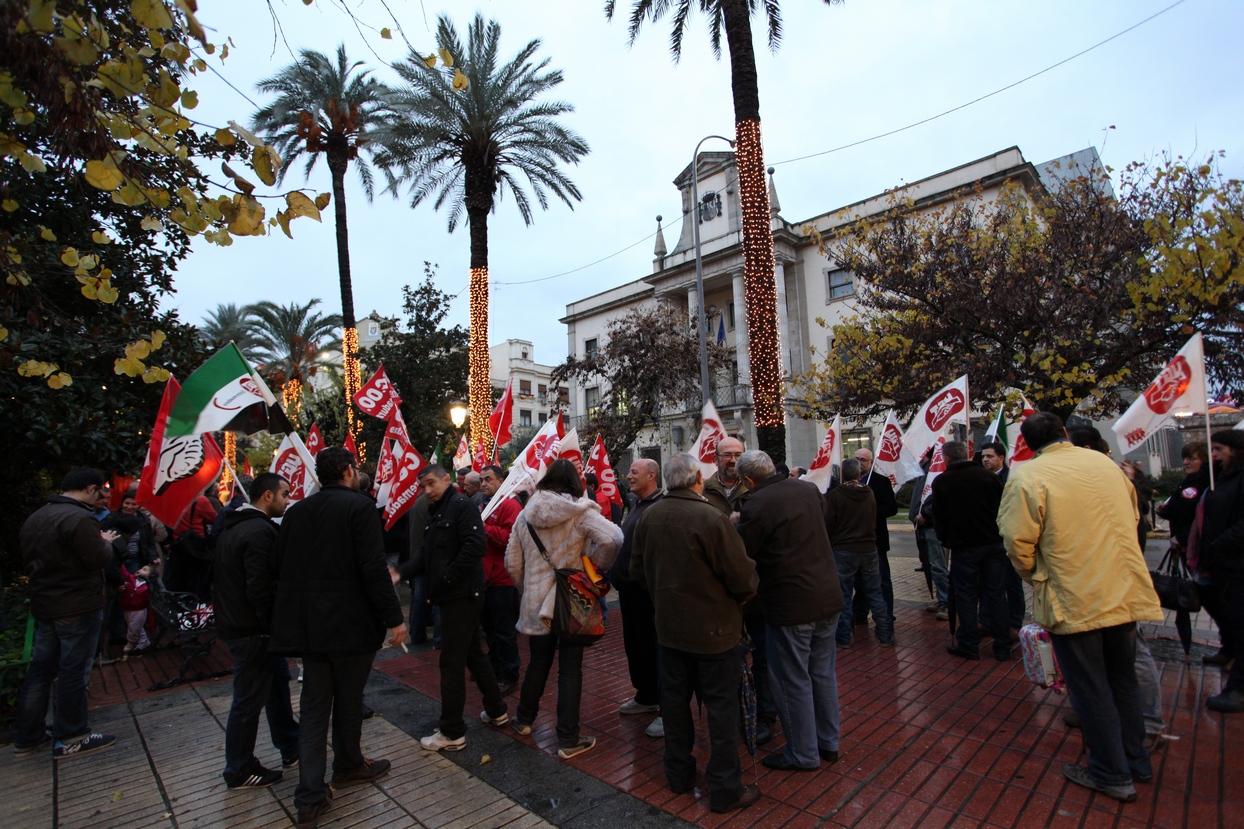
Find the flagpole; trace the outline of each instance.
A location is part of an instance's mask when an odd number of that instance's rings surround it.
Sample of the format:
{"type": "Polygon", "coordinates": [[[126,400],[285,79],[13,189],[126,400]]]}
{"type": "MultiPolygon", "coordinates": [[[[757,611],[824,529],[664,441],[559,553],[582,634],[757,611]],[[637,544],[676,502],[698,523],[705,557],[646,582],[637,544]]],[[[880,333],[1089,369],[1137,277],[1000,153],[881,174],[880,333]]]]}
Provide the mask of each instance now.
{"type": "MultiPolygon", "coordinates": [[[[1206,444],[1207,448],[1211,448],[1211,427],[1208,400],[1208,383],[1203,380],[1202,387],[1204,393],[1203,402],[1205,415],[1206,431],[1206,444]]],[[[1209,470],[1210,489],[1213,491],[1216,485],[1215,480],[1212,452],[1208,462],[1209,470]]],[[[1202,376],[1207,381],[1207,372],[1204,360],[1204,352],[1202,348],[1202,376]]]]}

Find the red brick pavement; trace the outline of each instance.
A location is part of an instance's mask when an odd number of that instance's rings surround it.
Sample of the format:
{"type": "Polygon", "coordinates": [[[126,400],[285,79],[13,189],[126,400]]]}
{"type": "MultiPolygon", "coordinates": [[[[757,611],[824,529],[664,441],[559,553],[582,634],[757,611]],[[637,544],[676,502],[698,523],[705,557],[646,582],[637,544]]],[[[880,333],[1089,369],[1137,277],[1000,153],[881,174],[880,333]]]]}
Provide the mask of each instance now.
{"type": "MultiPolygon", "coordinates": [[[[1225,717],[1204,709],[1204,697],[1220,690],[1221,675],[1215,668],[1159,662],[1169,729],[1176,739],[1154,757],[1155,783],[1138,786],[1139,800],[1126,806],[1068,783],[1062,776],[1063,763],[1085,761],[1082,739],[1060,721],[1067,707],[1066,698],[1030,685],[1018,663],[1000,664],[988,657],[973,664],[945,654],[946,627],[918,609],[898,608],[898,647],[890,651],[865,641],[839,653],[838,671],[842,717],[842,760],[813,774],[770,771],[742,751],[745,782],[758,782],[765,796],[757,806],[730,815],[711,814],[701,791],[675,796],[666,786],[661,767],[662,741],[644,736],[649,717],[617,715],[617,705],[632,695],[616,616],[611,613],[611,633],[586,655],[582,714],[583,732],[599,736],[598,748],[571,762],[578,768],[669,813],[708,829],[754,827],[919,827],[923,829],[987,827],[1156,827],[1163,829],[1244,827],[1244,717],[1225,717]]],[[[433,698],[440,697],[436,651],[426,651],[378,663],[377,669],[433,698]]],[[[555,681],[551,681],[531,737],[515,739],[554,755],[555,681]]],[[[706,729],[701,717],[696,752],[701,769],[707,757],[706,729]]],[[[760,754],[782,748],[781,732],[760,754]]],[[[480,704],[473,686],[467,710],[480,704]]]]}

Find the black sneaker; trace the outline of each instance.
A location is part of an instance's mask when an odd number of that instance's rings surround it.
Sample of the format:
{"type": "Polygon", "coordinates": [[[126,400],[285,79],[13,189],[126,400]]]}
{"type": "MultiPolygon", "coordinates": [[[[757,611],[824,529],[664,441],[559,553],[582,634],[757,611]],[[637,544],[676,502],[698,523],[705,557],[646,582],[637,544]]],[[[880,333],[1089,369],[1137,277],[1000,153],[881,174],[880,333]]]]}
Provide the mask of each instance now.
{"type": "Polygon", "coordinates": [[[292,769],[297,767],[299,762],[299,757],[296,755],[289,758],[282,758],[282,768],[287,770],[292,769]]]}
{"type": "Polygon", "coordinates": [[[236,790],[266,788],[281,780],[283,776],[283,771],[268,769],[256,764],[247,775],[234,782],[227,783],[228,790],[236,790]]]}
{"type": "Polygon", "coordinates": [[[51,740],[51,734],[45,731],[39,740],[34,744],[26,746],[18,746],[15,742],[14,747],[14,755],[19,757],[32,755],[37,752],[51,740]]]}
{"type": "Polygon", "coordinates": [[[71,759],[93,751],[108,748],[116,742],[116,736],[93,733],[81,740],[72,742],[56,741],[53,751],[53,759],[58,760],[71,759]]]}

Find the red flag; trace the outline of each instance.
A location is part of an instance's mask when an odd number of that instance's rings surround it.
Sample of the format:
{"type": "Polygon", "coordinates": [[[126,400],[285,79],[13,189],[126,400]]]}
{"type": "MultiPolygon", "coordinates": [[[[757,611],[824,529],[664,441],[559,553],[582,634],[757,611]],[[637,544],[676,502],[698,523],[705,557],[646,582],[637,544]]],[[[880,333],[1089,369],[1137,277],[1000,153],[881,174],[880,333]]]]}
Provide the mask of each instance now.
{"type": "Polygon", "coordinates": [[[477,473],[481,472],[488,463],[488,454],[482,441],[477,444],[477,449],[472,462],[472,470],[477,473]]]}
{"type": "Polygon", "coordinates": [[[347,431],[347,434],[343,446],[347,450],[354,456],[357,463],[358,453],[356,444],[352,434],[347,431]]]}
{"type": "Polygon", "coordinates": [[[413,448],[405,422],[399,405],[394,407],[386,427],[385,437],[399,441],[404,446],[413,448]]]}
{"type": "Polygon", "coordinates": [[[494,438],[495,444],[500,445],[508,444],[512,438],[513,412],[513,395],[512,391],[513,381],[512,376],[507,382],[504,392],[489,417],[489,428],[494,438]]]}
{"type": "Polygon", "coordinates": [[[253,473],[249,461],[249,457],[244,457],[243,470],[243,474],[253,477],[253,473]]]}
{"type": "Polygon", "coordinates": [[[616,505],[620,508],[623,504],[615,473],[610,463],[602,437],[598,434],[590,454],[586,469],[586,471],[595,474],[598,481],[598,493],[608,496],[609,502],[616,505]]]}
{"type": "Polygon", "coordinates": [[[223,463],[223,453],[209,434],[180,436],[165,440],[166,424],[181,388],[177,381],[170,377],[166,385],[139,484],[136,500],[159,520],[170,526],[175,526],[181,515],[195,499],[218,475],[223,463]]]}
{"type": "Polygon", "coordinates": [[[393,444],[394,473],[389,488],[387,502],[383,509],[386,530],[391,529],[395,524],[415,502],[420,488],[418,478],[419,471],[426,465],[426,461],[413,447],[404,446],[399,442],[393,444]]]}
{"type": "Polygon", "coordinates": [[[386,486],[392,483],[395,476],[396,459],[393,453],[391,440],[382,438],[380,455],[377,461],[376,473],[374,483],[374,488],[377,494],[377,506],[382,509],[386,507],[389,501],[391,486],[386,486]]]}
{"type": "Polygon", "coordinates": [[[556,459],[565,459],[570,461],[576,468],[585,487],[586,483],[583,455],[579,443],[577,428],[572,427],[559,442],[557,450],[556,459]]]}
{"type": "Polygon", "coordinates": [[[306,447],[309,453],[313,458],[326,446],[320,430],[317,423],[311,425],[306,442],[306,447]]]}
{"type": "MultiPolygon", "coordinates": [[[[499,454],[499,449],[498,445],[494,442],[491,464],[495,466],[500,466],[499,454]]],[[[1240,422],[1244,423],[1244,421],[1240,422]]]]}
{"type": "Polygon", "coordinates": [[[392,416],[392,412],[399,405],[401,401],[386,374],[381,363],[373,375],[359,390],[354,397],[354,402],[360,410],[367,414],[383,420],[389,420],[392,416]]]}
{"type": "Polygon", "coordinates": [[[556,433],[558,438],[560,439],[565,437],[566,432],[563,420],[562,414],[559,410],[556,420],[556,433]]]}
{"type": "Polygon", "coordinates": [[[120,510],[126,492],[135,481],[133,477],[113,473],[111,483],[111,492],[107,506],[110,511],[115,511],[120,510]]]}

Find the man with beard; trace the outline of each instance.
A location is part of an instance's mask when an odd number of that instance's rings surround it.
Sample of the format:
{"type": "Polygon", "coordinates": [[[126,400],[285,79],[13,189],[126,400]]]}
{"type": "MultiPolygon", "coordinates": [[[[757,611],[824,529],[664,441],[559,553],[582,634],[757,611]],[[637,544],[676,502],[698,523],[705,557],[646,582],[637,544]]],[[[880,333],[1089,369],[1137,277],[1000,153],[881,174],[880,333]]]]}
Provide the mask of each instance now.
{"type": "Polygon", "coordinates": [[[279,529],[273,519],[283,517],[289,504],[289,482],[273,472],[260,473],[249,486],[250,503],[225,514],[223,531],[217,542],[213,590],[216,629],[233,657],[233,699],[226,726],[225,765],[223,776],[229,789],[262,788],[281,780],[282,771],[265,769],[253,755],[260,713],[266,709],[271,739],[282,756],[282,767],[291,768],[299,761],[298,727],[293,717],[289,689],[290,674],[287,657],[269,653],[273,601],[276,588],[272,559],[279,529]]]}

